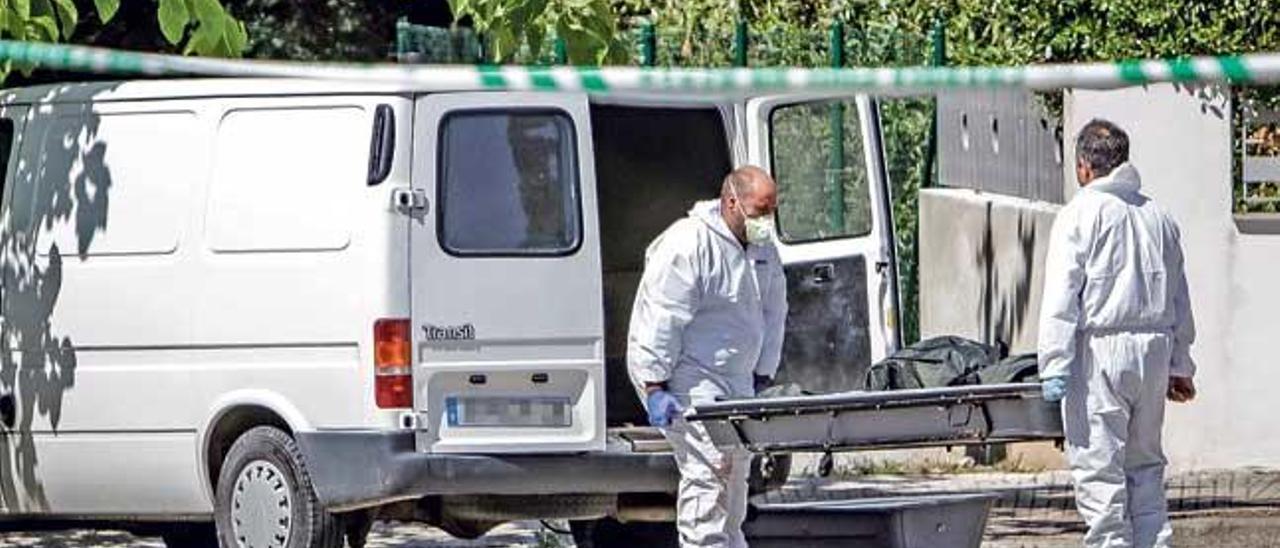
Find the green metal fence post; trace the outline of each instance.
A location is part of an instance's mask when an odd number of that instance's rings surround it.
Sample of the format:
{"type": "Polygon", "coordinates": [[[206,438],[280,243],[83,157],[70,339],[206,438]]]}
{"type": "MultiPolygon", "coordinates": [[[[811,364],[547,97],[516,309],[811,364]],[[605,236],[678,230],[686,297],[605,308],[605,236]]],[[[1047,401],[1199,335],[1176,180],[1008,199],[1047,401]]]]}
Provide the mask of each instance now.
{"type": "MultiPolygon", "coordinates": [[[[845,226],[845,213],[843,178],[845,167],[844,147],[845,131],[845,106],[843,102],[835,101],[829,115],[830,131],[830,158],[827,178],[828,194],[828,220],[831,230],[837,234],[843,231],[845,226]]],[[[835,21],[831,27],[829,50],[830,64],[832,68],[840,68],[844,66],[845,48],[845,30],[842,21],[835,21]]]]}
{"type": "Polygon", "coordinates": [[[748,57],[747,53],[748,43],[748,25],[746,19],[740,17],[735,26],[734,53],[734,66],[739,67],[746,67],[748,64],[748,57]]]}
{"type": "Polygon", "coordinates": [[[410,37],[411,27],[406,17],[401,17],[396,20],[395,26],[396,36],[396,58],[399,62],[409,52],[410,46],[410,37]]]}
{"type": "Polygon", "coordinates": [[[568,64],[567,53],[567,46],[565,40],[561,37],[556,37],[553,42],[554,54],[554,59],[553,63],[557,65],[564,65],[568,64]]]}
{"type": "MultiPolygon", "coordinates": [[[[937,154],[937,119],[936,110],[937,98],[935,95],[935,113],[930,126],[930,131],[927,149],[925,157],[925,166],[919,188],[929,188],[933,182],[933,173],[935,166],[935,158],[937,154]]],[[[946,65],[945,26],[943,19],[936,19],[930,32],[931,52],[929,64],[936,67],[946,65]]]]}
{"type": "Polygon", "coordinates": [[[657,42],[655,26],[653,22],[646,22],[641,28],[641,33],[640,38],[641,44],[641,62],[643,66],[650,67],[656,66],[657,42]]]}

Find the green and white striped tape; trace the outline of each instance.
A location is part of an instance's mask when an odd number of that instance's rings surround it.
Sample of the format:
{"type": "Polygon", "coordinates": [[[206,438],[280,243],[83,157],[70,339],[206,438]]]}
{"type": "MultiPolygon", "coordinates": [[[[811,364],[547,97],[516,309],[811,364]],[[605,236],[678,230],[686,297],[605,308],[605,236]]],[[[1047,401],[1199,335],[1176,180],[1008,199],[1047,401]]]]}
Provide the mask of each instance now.
{"type": "Polygon", "coordinates": [[[1036,90],[1071,88],[1110,88],[1161,82],[1219,82],[1264,84],[1280,82],[1280,54],[1268,53],[1231,56],[1077,64],[1035,65],[1013,67],[823,68],[737,68],[713,69],[614,67],[552,67],[303,63],[276,61],[218,59],[142,53],[72,45],[0,40],[0,59],[50,69],[122,74],[309,78],[409,85],[422,90],[580,90],[595,93],[707,93],[731,95],[782,92],[861,92],[901,94],[964,88],[1015,87],[1036,90]]]}

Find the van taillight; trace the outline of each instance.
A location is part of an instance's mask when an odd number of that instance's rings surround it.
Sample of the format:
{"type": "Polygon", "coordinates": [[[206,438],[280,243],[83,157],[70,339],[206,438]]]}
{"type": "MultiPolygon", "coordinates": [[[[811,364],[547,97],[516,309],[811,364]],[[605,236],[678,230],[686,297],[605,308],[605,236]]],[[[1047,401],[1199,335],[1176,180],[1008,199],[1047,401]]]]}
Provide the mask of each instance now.
{"type": "Polygon", "coordinates": [[[410,320],[383,318],[374,322],[375,392],[376,405],[380,408],[406,408],[412,406],[412,394],[410,320]]]}

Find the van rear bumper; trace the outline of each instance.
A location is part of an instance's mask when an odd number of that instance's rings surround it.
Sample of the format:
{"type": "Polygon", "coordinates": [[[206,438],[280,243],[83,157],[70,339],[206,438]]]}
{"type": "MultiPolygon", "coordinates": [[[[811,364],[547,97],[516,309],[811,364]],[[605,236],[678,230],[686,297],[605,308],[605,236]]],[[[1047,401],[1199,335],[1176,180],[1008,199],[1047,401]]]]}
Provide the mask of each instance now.
{"type": "Polygon", "coordinates": [[[467,455],[423,453],[416,451],[412,432],[358,431],[298,432],[295,437],[302,451],[315,490],[322,505],[332,511],[343,511],[425,496],[474,494],[503,495],[601,494],[620,493],[674,493],[679,476],[670,453],[635,453],[625,450],[570,454],[513,455],[467,455]]]}

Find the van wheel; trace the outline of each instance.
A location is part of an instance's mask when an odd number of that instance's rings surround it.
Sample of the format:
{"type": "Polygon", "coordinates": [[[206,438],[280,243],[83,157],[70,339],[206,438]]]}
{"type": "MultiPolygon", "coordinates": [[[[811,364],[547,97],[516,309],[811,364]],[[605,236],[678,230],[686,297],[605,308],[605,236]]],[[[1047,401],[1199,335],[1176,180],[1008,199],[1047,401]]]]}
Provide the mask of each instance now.
{"type": "Polygon", "coordinates": [[[337,516],[331,515],[320,506],[300,451],[295,441],[286,433],[275,427],[260,425],[239,436],[228,452],[219,476],[215,496],[215,523],[221,545],[228,548],[341,548],[344,530],[337,516]]]}

